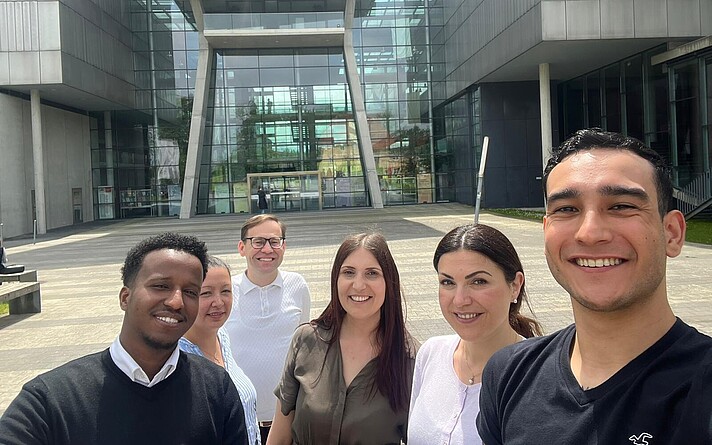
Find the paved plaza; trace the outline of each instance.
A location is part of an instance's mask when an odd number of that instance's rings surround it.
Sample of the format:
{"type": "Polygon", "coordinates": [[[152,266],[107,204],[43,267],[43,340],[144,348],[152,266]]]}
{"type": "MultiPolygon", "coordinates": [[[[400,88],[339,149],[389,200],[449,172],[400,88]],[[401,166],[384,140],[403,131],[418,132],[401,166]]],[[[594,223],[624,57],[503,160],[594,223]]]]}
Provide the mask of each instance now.
{"type": "MultiPolygon", "coordinates": [[[[207,243],[211,253],[224,258],[239,272],[245,265],[236,250],[240,226],[249,215],[198,216],[189,220],[159,218],[93,223],[52,232],[32,245],[32,240],[6,240],[10,260],[37,270],[42,288],[42,314],[0,317],[0,414],[4,411],[24,383],[36,375],[77,357],[106,348],[119,332],[123,313],[118,306],[118,292],[121,287],[120,267],[129,248],[145,237],[164,231],[174,231],[196,235],[207,243]]],[[[399,268],[406,298],[408,328],[421,342],[431,336],[453,332],[442,318],[437,299],[437,278],[432,266],[432,256],[437,242],[450,228],[473,221],[473,207],[457,204],[434,204],[402,207],[390,207],[379,211],[355,209],[281,215],[287,225],[287,250],[282,268],[301,273],[307,279],[312,295],[312,317],[318,316],[329,300],[329,272],[336,249],[345,235],[376,229],[386,235],[399,268]]],[[[543,235],[540,223],[501,217],[484,213],[479,221],[494,226],[509,236],[523,260],[532,309],[548,334],[573,321],[568,297],[549,274],[543,254],[543,235]]],[[[668,262],[668,284],[671,303],[676,314],[705,333],[712,334],[712,247],[687,244],[681,256],[668,262]]]]}

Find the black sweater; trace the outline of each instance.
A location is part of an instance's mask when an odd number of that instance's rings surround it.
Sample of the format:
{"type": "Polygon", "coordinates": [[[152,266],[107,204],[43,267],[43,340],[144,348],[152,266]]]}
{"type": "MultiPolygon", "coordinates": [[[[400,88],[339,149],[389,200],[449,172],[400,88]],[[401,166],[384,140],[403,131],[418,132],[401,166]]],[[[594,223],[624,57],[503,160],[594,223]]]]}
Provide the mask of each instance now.
{"type": "Polygon", "coordinates": [[[69,444],[73,445],[90,444],[248,444],[242,405],[237,391],[228,374],[220,368],[201,357],[181,352],[176,370],[165,380],[150,388],[133,382],[113,363],[108,350],[80,358],[37,377],[26,384],[0,420],[0,444],[69,444]]]}

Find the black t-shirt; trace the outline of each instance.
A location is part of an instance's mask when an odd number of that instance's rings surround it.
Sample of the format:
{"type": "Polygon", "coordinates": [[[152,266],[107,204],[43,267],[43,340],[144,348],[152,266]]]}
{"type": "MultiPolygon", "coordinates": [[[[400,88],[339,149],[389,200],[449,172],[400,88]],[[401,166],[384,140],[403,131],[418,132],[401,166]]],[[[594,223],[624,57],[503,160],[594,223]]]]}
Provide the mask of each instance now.
{"type": "Polygon", "coordinates": [[[575,333],[574,324],[552,335],[527,340],[501,350],[491,358],[484,370],[477,427],[484,443],[488,445],[507,444],[568,444],[613,445],[712,444],[712,339],[678,319],[671,329],[658,341],[601,385],[587,391],[581,388],[571,370],[569,353],[575,333]]]}

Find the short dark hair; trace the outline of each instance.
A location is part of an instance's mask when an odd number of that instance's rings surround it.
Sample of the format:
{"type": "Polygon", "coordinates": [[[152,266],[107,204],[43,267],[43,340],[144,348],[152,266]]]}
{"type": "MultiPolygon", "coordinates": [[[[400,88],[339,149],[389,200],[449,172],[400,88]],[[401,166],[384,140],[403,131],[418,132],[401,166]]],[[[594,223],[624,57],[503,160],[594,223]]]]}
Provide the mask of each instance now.
{"type": "Polygon", "coordinates": [[[547,182],[549,174],[555,167],[569,156],[584,150],[600,149],[623,150],[629,151],[648,161],[654,169],[654,181],[658,197],[658,207],[661,218],[670,211],[675,209],[672,183],[670,175],[670,168],[661,155],[648,147],[637,139],[617,133],[604,131],[599,128],[591,128],[577,131],[554,151],[545,168],[542,182],[545,199],[547,195],[547,182]]]}
{"type": "MultiPolygon", "coordinates": [[[[445,254],[462,250],[470,251],[482,254],[496,264],[502,271],[508,283],[512,283],[518,272],[524,273],[520,259],[514,247],[508,238],[497,229],[483,224],[468,224],[453,229],[442,238],[435,250],[433,261],[434,269],[438,271],[439,260],[445,254]]],[[[537,321],[520,313],[521,306],[525,303],[530,306],[525,288],[525,281],[524,279],[515,303],[511,303],[509,309],[509,324],[517,333],[526,338],[542,334],[541,326],[537,321]]]]}
{"type": "Polygon", "coordinates": [[[269,221],[274,221],[278,223],[282,232],[281,235],[283,238],[286,237],[286,225],[277,217],[273,215],[269,214],[259,214],[249,218],[243,225],[241,229],[241,234],[240,238],[243,242],[247,236],[247,232],[252,228],[264,222],[269,221]]]}
{"type": "Polygon", "coordinates": [[[137,275],[142,266],[144,259],[149,253],[159,250],[170,249],[187,253],[196,257],[200,260],[202,266],[204,279],[208,269],[207,250],[205,243],[193,236],[180,234],[173,232],[166,232],[144,239],[132,248],[128,252],[121,271],[123,285],[128,287],[132,286],[137,275]]]}
{"type": "Polygon", "coordinates": [[[410,387],[406,379],[408,372],[408,362],[410,354],[409,335],[406,330],[403,311],[401,286],[397,266],[384,237],[379,233],[364,233],[347,237],[337,251],[331,271],[331,299],[323,313],[311,323],[332,332],[329,344],[339,341],[340,330],[346,313],[339,300],[338,279],[344,262],[356,249],[363,248],[374,256],[382,270],[386,288],[385,299],[380,311],[380,319],[376,334],[379,349],[374,386],[387,398],[392,409],[408,409],[410,387]]]}

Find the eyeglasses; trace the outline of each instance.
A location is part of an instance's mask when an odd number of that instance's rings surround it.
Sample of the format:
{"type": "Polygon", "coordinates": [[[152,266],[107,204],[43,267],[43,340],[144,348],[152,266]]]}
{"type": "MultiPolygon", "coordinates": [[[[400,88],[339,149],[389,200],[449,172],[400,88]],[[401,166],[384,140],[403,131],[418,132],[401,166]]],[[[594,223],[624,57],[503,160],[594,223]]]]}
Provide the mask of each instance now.
{"type": "Polygon", "coordinates": [[[253,248],[258,249],[262,249],[268,241],[272,249],[278,249],[282,248],[285,238],[283,237],[274,237],[270,238],[258,237],[246,237],[243,241],[249,240],[253,248]]]}

